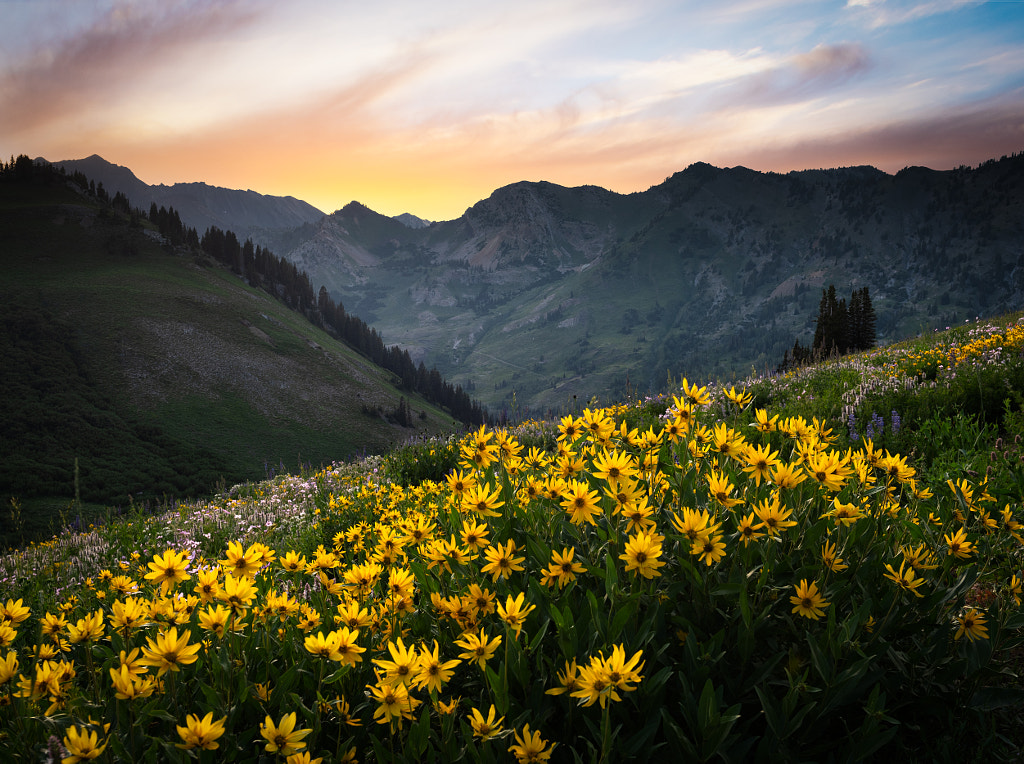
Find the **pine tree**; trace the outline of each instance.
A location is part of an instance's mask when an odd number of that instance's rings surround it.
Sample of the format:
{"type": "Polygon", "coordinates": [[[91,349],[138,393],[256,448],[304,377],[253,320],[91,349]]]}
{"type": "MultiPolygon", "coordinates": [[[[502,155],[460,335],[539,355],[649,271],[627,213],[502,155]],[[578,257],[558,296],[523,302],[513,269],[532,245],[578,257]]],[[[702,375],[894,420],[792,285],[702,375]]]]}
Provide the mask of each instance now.
{"type": "Polygon", "coordinates": [[[865,286],[862,290],[861,298],[861,333],[862,339],[860,349],[866,350],[875,346],[877,341],[876,332],[876,315],[869,296],[868,287],[865,286]]]}
{"type": "Polygon", "coordinates": [[[811,347],[815,350],[822,348],[825,343],[825,335],[828,323],[828,296],[827,291],[823,289],[822,296],[819,306],[819,312],[816,321],[815,332],[811,347]]]}
{"type": "Polygon", "coordinates": [[[862,291],[855,289],[852,293],[848,309],[848,345],[850,350],[857,350],[864,349],[862,298],[862,291]]]}
{"type": "Polygon", "coordinates": [[[838,303],[836,310],[832,318],[832,347],[830,352],[834,351],[838,355],[842,355],[848,352],[849,348],[849,319],[847,305],[845,299],[840,299],[838,303]]]}

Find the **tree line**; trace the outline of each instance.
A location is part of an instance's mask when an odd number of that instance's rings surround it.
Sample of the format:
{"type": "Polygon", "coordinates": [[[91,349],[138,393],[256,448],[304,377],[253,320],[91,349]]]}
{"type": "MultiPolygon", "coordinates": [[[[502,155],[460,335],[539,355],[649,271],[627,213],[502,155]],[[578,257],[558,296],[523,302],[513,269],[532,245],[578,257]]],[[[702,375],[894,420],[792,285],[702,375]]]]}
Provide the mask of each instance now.
{"type": "Polygon", "coordinates": [[[809,347],[801,345],[798,338],[791,351],[787,350],[777,371],[781,372],[829,357],[834,357],[871,348],[876,345],[876,314],[871,301],[868,288],[854,289],[848,304],[845,298],[837,299],[835,286],[830,284],[827,290],[823,290],[812,343],[809,347]]]}
{"type": "MultiPolygon", "coordinates": [[[[101,183],[95,184],[79,171],[70,175],[62,168],[36,163],[24,154],[6,163],[0,160],[0,178],[22,182],[71,182],[83,192],[124,213],[136,224],[143,219],[149,220],[169,244],[204,253],[231,270],[249,284],[266,292],[301,314],[335,338],[345,342],[374,363],[395,375],[402,390],[416,393],[428,401],[446,409],[455,419],[473,427],[491,421],[487,410],[469,396],[462,386],[448,383],[435,368],[427,370],[423,362],[415,364],[407,351],[395,346],[386,346],[378,332],[359,318],[346,312],[342,304],[333,300],[323,285],[316,293],[307,274],[292,263],[248,239],[241,243],[235,233],[212,226],[200,237],[196,229],[185,226],[175,208],[151,205],[148,212],[132,207],[126,196],[119,191],[112,199],[101,183]]],[[[399,421],[406,424],[412,423],[407,403],[397,411],[399,421]]]]}
{"type": "Polygon", "coordinates": [[[445,381],[435,367],[427,370],[422,360],[417,366],[407,351],[395,346],[386,346],[378,332],[356,316],[346,312],[342,304],[333,300],[324,285],[315,293],[308,275],[292,263],[247,239],[241,244],[233,232],[222,230],[214,226],[207,230],[200,240],[200,249],[229,268],[249,283],[271,294],[337,339],[345,342],[379,366],[398,376],[400,389],[417,393],[427,400],[445,408],[458,420],[470,425],[484,424],[489,421],[488,412],[476,401],[472,400],[462,387],[445,381]]]}

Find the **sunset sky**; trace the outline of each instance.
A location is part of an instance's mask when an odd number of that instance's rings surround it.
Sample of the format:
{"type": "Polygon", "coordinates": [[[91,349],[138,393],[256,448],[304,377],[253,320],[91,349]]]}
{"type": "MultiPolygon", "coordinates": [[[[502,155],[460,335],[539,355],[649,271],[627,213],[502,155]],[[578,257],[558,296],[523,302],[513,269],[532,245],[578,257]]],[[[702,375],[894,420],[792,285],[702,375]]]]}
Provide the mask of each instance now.
{"type": "Polygon", "coordinates": [[[910,164],[946,169],[1024,150],[1024,1],[968,2],[960,0],[555,0],[394,2],[140,0],[77,2],[0,0],[0,154],[63,160],[98,154],[152,184],[191,181],[298,197],[329,213],[355,199],[384,214],[408,212],[433,220],[453,218],[500,186],[521,180],[547,180],[567,186],[593,184],[621,192],[644,190],[696,161],[774,171],[870,164],[892,173],[910,164]]]}

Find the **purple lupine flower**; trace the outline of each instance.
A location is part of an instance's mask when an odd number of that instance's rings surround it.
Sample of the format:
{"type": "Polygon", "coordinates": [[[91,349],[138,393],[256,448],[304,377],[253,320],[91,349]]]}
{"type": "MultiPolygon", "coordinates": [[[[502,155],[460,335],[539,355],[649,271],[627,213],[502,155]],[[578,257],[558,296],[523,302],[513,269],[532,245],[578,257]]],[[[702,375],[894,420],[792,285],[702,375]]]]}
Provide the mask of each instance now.
{"type": "Polygon", "coordinates": [[[896,410],[892,410],[891,413],[890,425],[891,431],[893,435],[897,434],[900,428],[901,420],[896,410]]]}
{"type": "Polygon", "coordinates": [[[848,424],[848,437],[851,442],[856,442],[860,439],[856,427],[855,413],[851,410],[847,424],[848,424]]]}

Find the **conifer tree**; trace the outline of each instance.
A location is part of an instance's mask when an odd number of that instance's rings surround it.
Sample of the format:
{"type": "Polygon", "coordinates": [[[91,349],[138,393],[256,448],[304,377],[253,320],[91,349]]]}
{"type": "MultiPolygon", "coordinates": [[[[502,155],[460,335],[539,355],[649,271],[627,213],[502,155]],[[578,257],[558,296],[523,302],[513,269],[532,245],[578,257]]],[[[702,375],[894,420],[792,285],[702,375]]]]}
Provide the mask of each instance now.
{"type": "Polygon", "coordinates": [[[855,289],[852,293],[848,309],[848,345],[851,350],[855,350],[864,349],[862,291],[855,289]]]}
{"type": "Polygon", "coordinates": [[[876,315],[869,296],[868,287],[864,286],[861,291],[861,315],[860,319],[861,327],[861,345],[860,349],[869,349],[875,346],[877,341],[876,332],[876,315]]]}

